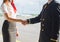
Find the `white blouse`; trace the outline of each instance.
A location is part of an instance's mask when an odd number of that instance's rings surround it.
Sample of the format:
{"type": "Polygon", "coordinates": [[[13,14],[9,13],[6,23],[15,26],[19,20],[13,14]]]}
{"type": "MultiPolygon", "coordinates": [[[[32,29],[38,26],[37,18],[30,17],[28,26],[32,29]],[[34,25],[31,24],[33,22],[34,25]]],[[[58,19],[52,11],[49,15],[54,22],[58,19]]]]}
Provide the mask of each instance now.
{"type": "MultiPolygon", "coordinates": [[[[12,18],[16,19],[16,15],[13,8],[11,4],[9,2],[9,5],[6,5],[5,3],[3,4],[2,5],[2,9],[3,13],[7,13],[10,18],[12,18]]],[[[5,16],[4,18],[6,19],[5,16]]]]}

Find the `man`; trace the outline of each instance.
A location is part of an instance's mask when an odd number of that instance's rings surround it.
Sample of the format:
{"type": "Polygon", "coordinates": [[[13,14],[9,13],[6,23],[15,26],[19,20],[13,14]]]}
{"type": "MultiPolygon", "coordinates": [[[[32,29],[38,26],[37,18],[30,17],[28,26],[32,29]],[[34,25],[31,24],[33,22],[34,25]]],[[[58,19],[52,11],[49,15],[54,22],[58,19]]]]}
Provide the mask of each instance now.
{"type": "Polygon", "coordinates": [[[23,25],[30,24],[38,23],[41,22],[41,28],[40,33],[39,42],[58,42],[57,37],[58,39],[59,34],[58,36],[59,32],[59,18],[60,10],[59,12],[60,8],[59,10],[59,4],[54,1],[56,0],[48,0],[48,2],[44,5],[42,10],[40,14],[36,17],[35,18],[27,19],[26,21],[22,22],[23,25]]]}

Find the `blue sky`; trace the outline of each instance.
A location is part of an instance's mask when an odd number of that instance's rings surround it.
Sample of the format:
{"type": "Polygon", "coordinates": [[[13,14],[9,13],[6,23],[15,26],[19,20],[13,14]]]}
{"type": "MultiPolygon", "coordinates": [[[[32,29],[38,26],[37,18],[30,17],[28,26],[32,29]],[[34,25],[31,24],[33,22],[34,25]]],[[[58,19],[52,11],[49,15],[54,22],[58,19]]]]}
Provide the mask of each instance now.
{"type": "MultiPolygon", "coordinates": [[[[48,1],[46,0],[14,0],[16,6],[19,13],[21,14],[25,13],[30,14],[39,14],[41,10],[43,5],[48,1]]],[[[0,6],[1,4],[3,0],[0,0],[0,6]]],[[[60,0],[56,0],[59,2],[60,2],[60,0]]]]}

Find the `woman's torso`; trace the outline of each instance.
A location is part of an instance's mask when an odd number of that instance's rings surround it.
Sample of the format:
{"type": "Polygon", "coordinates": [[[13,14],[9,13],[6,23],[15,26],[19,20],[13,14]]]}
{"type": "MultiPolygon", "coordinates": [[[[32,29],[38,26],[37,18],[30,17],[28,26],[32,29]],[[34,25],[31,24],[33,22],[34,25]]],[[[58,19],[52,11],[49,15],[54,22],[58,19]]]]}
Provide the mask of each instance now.
{"type": "MultiPolygon", "coordinates": [[[[14,18],[15,19],[16,18],[16,15],[12,6],[11,3],[8,3],[8,5],[6,3],[2,4],[2,11],[3,11],[3,13],[6,13],[6,10],[7,10],[7,13],[10,18],[14,18]],[[4,8],[4,7],[6,7],[4,8]],[[6,9],[5,9],[6,8],[6,9]]],[[[7,19],[4,17],[5,19],[7,19]]]]}

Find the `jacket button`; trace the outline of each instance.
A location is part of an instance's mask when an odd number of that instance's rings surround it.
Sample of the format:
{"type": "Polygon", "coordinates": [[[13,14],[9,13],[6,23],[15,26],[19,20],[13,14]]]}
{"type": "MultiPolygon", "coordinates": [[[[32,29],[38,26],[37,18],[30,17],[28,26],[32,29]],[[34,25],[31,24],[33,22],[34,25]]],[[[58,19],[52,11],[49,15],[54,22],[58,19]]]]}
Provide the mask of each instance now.
{"type": "Polygon", "coordinates": [[[41,30],[44,31],[44,29],[41,30]]]}

